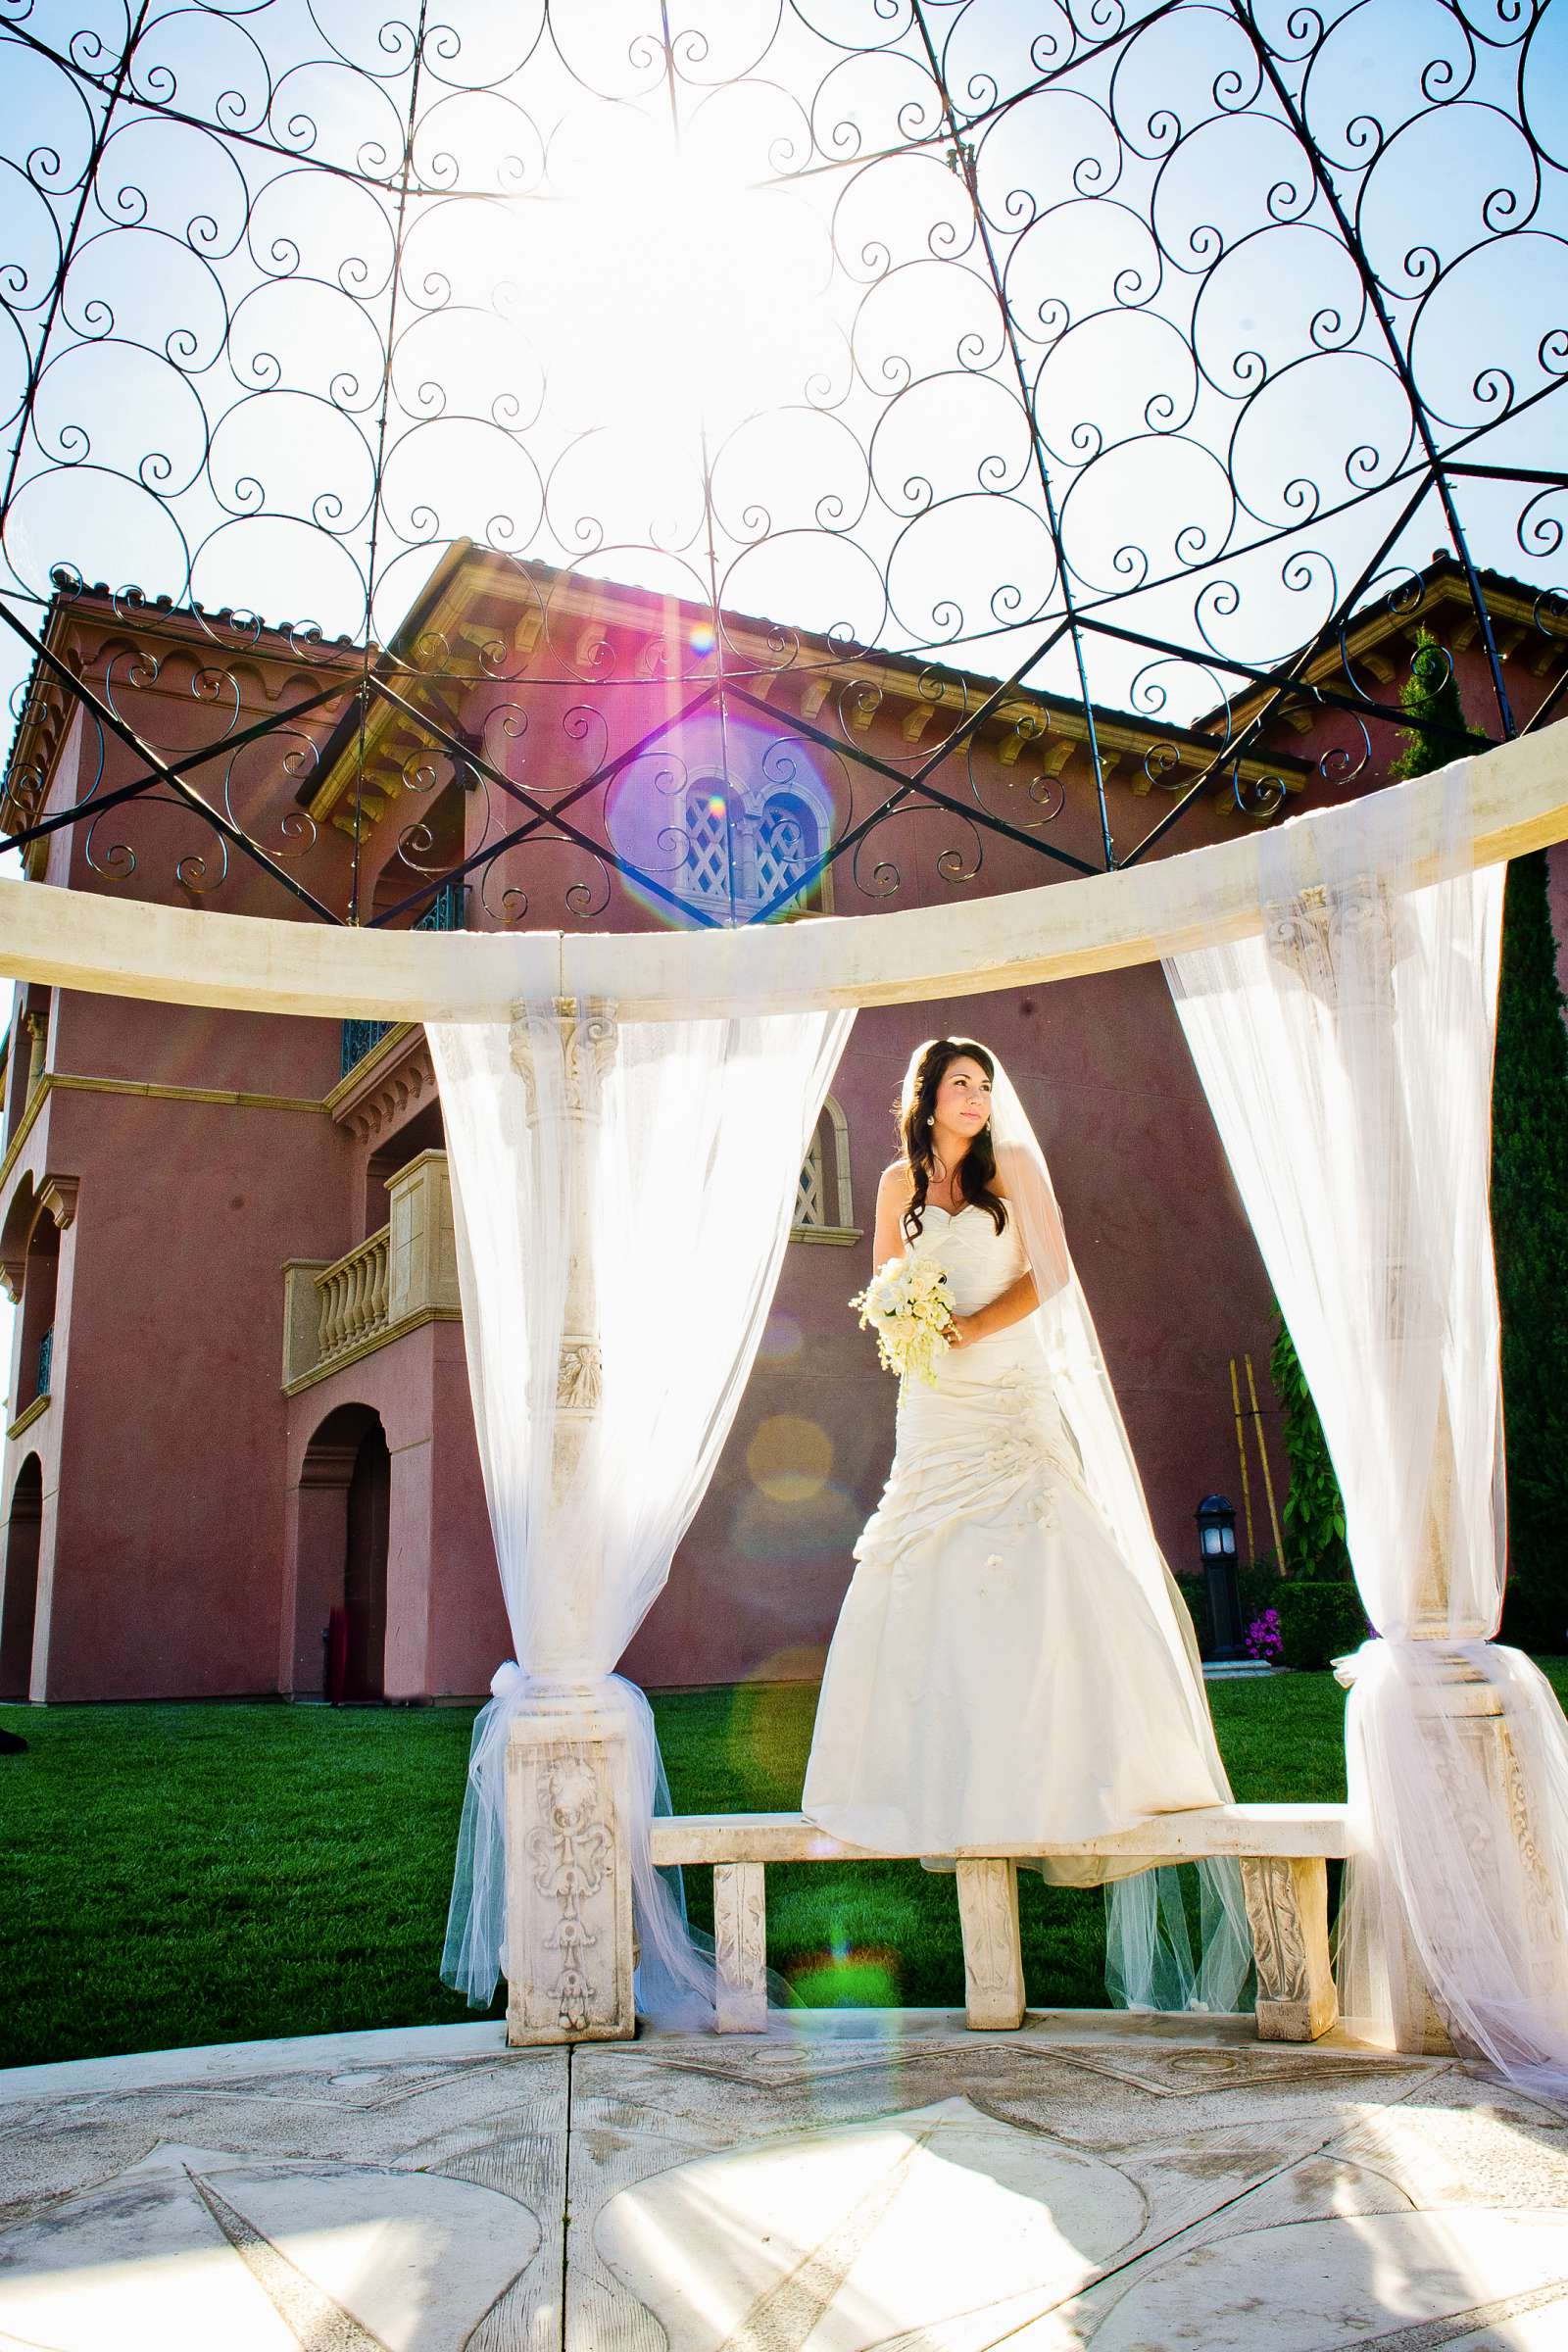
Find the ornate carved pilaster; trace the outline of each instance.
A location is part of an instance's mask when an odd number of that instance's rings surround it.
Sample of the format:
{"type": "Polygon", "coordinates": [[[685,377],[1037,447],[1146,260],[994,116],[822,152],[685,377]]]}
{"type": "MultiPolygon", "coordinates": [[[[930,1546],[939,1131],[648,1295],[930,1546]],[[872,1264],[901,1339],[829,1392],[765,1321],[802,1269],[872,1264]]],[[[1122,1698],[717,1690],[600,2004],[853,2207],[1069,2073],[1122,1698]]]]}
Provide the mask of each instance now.
{"type": "MultiPolygon", "coordinates": [[[[1418,1698],[1418,1721],[1429,1724],[1421,1769],[1436,1781],[1481,1887],[1482,1912],[1506,1924],[1519,1980],[1550,2014],[1568,2009],[1568,1951],[1564,1947],[1559,1910],[1503,1693],[1465,1653],[1438,1649],[1440,1679],[1418,1698]]],[[[1407,1929],[1396,1926],[1388,1962],[1397,2047],[1434,2054],[1472,2055],[1460,2020],[1446,2012],[1429,1988],[1428,1967],[1407,1929]]],[[[1459,1899],[1424,1925],[1432,1972],[1440,1981],[1459,1972],[1476,1931],[1472,1902],[1459,1899]]]]}
{"type": "Polygon", "coordinates": [[[715,1864],[713,1876],[713,1919],[715,1978],[715,2030],[720,2033],[760,2033],[766,2031],[765,1926],[764,1867],[759,1863],[715,1864]]]}
{"type": "Polygon", "coordinates": [[[1241,1862],[1246,1908],[1253,1940],[1257,1974],[1256,2014],[1260,2040],[1313,2041],[1337,2023],[1339,2013],[1328,1943],[1326,1862],[1321,1858],[1267,1857],[1241,1862]]]}
{"type": "Polygon", "coordinates": [[[512,1725],[507,1757],[507,1914],[508,2041],[517,2047],[580,2039],[626,2038],[634,2033],[630,1873],[617,1816],[616,1788],[624,1781],[624,1728],[602,1717],[588,1701],[583,1708],[520,1713],[512,1725]]]}
{"type": "Polygon", "coordinates": [[[967,2025],[974,2030],[1014,2031],[1022,2022],[1025,2004],[1019,1922],[1016,1864],[1008,1859],[958,1860],[956,1871],[965,1970],[967,2025]]]}

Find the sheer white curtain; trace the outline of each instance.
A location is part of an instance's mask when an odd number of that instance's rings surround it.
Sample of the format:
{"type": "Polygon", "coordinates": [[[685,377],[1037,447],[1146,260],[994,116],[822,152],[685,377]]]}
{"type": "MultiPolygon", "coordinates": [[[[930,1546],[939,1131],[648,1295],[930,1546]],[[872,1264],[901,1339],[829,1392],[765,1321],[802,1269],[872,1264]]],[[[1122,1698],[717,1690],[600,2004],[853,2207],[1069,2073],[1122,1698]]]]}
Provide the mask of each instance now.
{"type": "Polygon", "coordinates": [[[800,1166],[854,1015],[818,1013],[652,1024],[616,1021],[612,1006],[520,1005],[513,1024],[429,1025],[452,1175],[466,1349],[482,1470],[514,1649],[475,1725],[442,1976],[478,2004],[490,2000],[502,1965],[505,1882],[503,1770],[510,1722],[524,1703],[619,1712],[628,1730],[629,1786],[620,1793],[640,1948],[638,2005],[663,2015],[710,1990],[669,1879],[652,1869],[647,1832],[662,1784],[651,1712],[641,1690],[611,1671],[668,1576],[671,1556],[710,1480],[756,1355],[790,1228],[800,1166]]]}
{"type": "Polygon", "coordinates": [[[1349,1791],[1362,1851],[1348,1867],[1340,1950],[1345,2013],[1418,2032],[1425,1981],[1457,2044],[1535,2087],[1568,2092],[1568,1730],[1548,1685],[1521,1653],[1493,1644],[1500,1608],[1504,1531],[1498,1325],[1489,1211],[1490,1102],[1504,869],[1471,870],[1467,767],[1446,770],[1446,842],[1442,876],[1415,886],[1407,793],[1390,789],[1361,804],[1353,829],[1337,810],[1285,823],[1258,844],[1263,936],[1181,954],[1165,966],[1197,1067],[1320,1415],[1343,1494],[1354,1576],[1375,1636],[1356,1656],[1346,1726],[1349,1791]]]}

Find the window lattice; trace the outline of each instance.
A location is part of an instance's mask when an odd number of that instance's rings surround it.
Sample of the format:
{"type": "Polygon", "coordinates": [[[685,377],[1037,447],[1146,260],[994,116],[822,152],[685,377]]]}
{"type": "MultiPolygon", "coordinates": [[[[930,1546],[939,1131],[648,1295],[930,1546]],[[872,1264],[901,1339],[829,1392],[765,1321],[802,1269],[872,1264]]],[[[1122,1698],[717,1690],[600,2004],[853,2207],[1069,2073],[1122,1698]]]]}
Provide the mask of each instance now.
{"type": "Polygon", "coordinates": [[[826,1184],[821,1131],[819,1127],[812,1138],[807,1158],[800,1173],[799,1190],[794,1221],[797,1227],[824,1227],[830,1222],[826,1204],[826,1184]]]}
{"type": "Polygon", "coordinates": [[[796,882],[810,868],[818,856],[817,829],[808,811],[796,799],[779,796],[766,802],[758,831],[757,859],[758,898],[765,903],[796,882]]]}
{"type": "Polygon", "coordinates": [[[719,789],[707,789],[691,794],[686,804],[687,862],[686,886],[694,896],[732,901],[737,895],[733,812],[729,796],[719,789]]]}

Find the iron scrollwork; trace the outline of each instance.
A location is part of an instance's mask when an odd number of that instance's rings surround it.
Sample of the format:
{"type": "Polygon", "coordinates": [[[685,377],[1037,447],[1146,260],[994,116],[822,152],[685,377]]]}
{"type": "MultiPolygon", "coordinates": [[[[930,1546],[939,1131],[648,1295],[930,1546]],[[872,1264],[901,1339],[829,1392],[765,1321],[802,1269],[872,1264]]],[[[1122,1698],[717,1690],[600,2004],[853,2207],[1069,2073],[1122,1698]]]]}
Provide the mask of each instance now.
{"type": "Polygon", "coordinates": [[[594,923],[619,893],[655,920],[726,925],[942,884],[965,890],[1129,863],[1214,799],[1265,821],[1316,774],[1340,785],[1371,766],[1398,723],[1398,631],[1426,624],[1476,653],[1494,738],[1558,714],[1568,699],[1561,397],[1568,365],[1564,11],[1535,0],[1431,0],[1420,9],[1250,0],[1054,0],[1026,20],[980,0],[620,0],[609,10],[299,0],[0,0],[1,606],[17,719],[0,848],[77,838],[93,887],[146,888],[343,923],[417,923],[465,890],[475,921],[594,923]],[[70,790],[50,787],[74,727],[70,790]]]}

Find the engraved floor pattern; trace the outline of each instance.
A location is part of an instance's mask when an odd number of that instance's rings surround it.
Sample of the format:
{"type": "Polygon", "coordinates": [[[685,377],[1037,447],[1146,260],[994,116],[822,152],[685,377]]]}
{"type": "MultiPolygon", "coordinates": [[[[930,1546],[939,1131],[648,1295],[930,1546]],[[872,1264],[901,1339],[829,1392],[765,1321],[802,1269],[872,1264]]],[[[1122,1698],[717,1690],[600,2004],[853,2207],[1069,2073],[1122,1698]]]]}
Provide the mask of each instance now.
{"type": "Polygon", "coordinates": [[[1257,2045],[1246,2024],[1039,2013],[1014,2034],[975,2035],[945,2013],[863,2013],[778,2020],[766,2037],[646,2036],[633,2043],[508,2053],[499,2026],[421,2030],[126,2058],[0,2074],[0,2352],[1323,2352],[1352,2344],[1407,2352],[1442,2346],[1557,2352],[1568,2346],[1568,2116],[1442,2061],[1402,2059],[1335,2037],[1308,2049],[1257,2045]]]}

